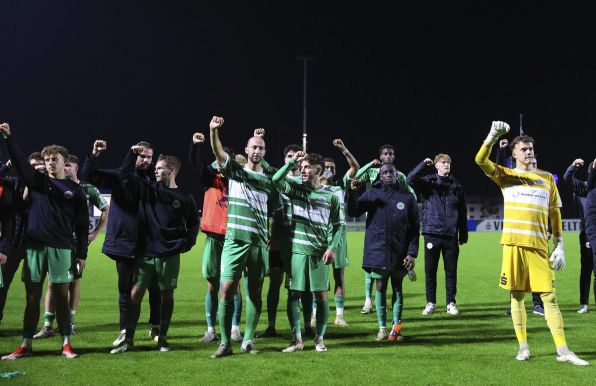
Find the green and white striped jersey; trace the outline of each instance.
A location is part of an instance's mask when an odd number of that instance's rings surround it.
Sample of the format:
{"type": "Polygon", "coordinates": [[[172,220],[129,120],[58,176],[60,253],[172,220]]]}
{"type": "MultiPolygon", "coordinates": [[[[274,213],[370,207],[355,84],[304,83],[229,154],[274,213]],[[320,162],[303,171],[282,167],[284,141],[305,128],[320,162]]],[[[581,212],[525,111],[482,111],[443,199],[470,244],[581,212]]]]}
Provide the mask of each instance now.
{"type": "Polygon", "coordinates": [[[295,166],[295,161],[291,160],[278,171],[273,177],[273,182],[280,192],[286,195],[290,200],[292,215],[292,254],[323,255],[327,249],[337,251],[341,237],[341,228],[344,223],[340,217],[340,206],[338,198],[332,193],[322,188],[311,190],[304,185],[293,182],[285,177],[289,168],[295,166]]]}
{"type": "Polygon", "coordinates": [[[269,240],[268,213],[268,203],[269,197],[275,190],[271,178],[263,173],[258,173],[245,168],[228,156],[227,163],[218,165],[223,175],[229,179],[228,194],[228,218],[225,239],[239,240],[257,246],[267,247],[269,240]]]}
{"type": "MultiPolygon", "coordinates": [[[[380,168],[373,168],[373,162],[370,162],[359,169],[354,179],[360,182],[365,183],[369,188],[375,180],[377,180],[380,168]]],[[[407,182],[407,177],[403,173],[396,169],[396,180],[397,184],[403,188],[405,188],[416,197],[414,190],[407,182]]]]}

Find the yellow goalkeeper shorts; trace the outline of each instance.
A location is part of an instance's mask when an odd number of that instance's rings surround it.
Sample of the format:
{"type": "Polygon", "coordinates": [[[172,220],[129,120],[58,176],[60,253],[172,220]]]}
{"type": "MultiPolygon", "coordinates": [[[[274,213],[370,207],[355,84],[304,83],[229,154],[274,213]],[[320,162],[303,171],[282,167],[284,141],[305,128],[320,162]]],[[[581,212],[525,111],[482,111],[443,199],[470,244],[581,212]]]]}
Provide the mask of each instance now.
{"type": "Polygon", "coordinates": [[[550,264],[547,251],[543,250],[513,245],[503,245],[503,256],[501,273],[499,286],[508,290],[530,292],[555,292],[555,276],[550,264]]]}

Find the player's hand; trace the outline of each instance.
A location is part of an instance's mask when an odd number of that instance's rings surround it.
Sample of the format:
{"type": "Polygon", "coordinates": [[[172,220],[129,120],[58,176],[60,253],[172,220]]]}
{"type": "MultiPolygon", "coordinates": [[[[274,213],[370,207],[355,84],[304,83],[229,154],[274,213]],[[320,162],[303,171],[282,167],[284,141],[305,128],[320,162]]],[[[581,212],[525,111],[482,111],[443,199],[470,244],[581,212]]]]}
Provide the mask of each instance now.
{"type": "Polygon", "coordinates": [[[140,155],[143,151],[143,146],[139,145],[133,145],[132,147],[131,145],[131,149],[136,155],[140,155]]]}
{"type": "Polygon", "coordinates": [[[7,259],[7,255],[6,255],[2,253],[0,253],[0,265],[2,265],[6,263],[7,259]]]}
{"type": "Polygon", "coordinates": [[[221,117],[213,116],[211,121],[209,125],[210,130],[213,130],[218,129],[222,127],[224,123],[224,119],[221,117]]]}
{"type": "Polygon", "coordinates": [[[579,168],[583,166],[584,166],[584,160],[580,158],[578,158],[572,162],[572,166],[575,168],[579,168]]]}
{"type": "Polygon", "coordinates": [[[415,265],[416,259],[410,255],[407,255],[405,259],[404,260],[403,265],[405,269],[410,270],[414,269],[415,265]]]}
{"type": "Polygon", "coordinates": [[[351,181],[350,179],[350,189],[353,190],[359,190],[361,188],[362,184],[360,181],[352,179],[351,181]]]}
{"type": "Polygon", "coordinates": [[[426,166],[432,166],[434,162],[433,161],[433,160],[429,158],[425,158],[423,161],[426,166]]]}
{"type": "Polygon", "coordinates": [[[490,131],[485,141],[486,142],[493,143],[500,137],[504,135],[509,132],[510,128],[509,124],[505,122],[501,121],[493,121],[491,127],[490,131]]]}
{"type": "Polygon", "coordinates": [[[333,147],[334,146],[339,149],[339,150],[343,152],[346,148],[342,140],[340,139],[334,139],[332,143],[333,143],[333,147]]]}
{"type": "Polygon", "coordinates": [[[379,167],[383,164],[382,163],[379,159],[374,159],[372,162],[372,166],[375,167],[379,167]]]}
{"type": "Polygon", "coordinates": [[[265,129],[263,128],[257,128],[256,130],[255,128],[253,135],[256,137],[264,137],[265,135],[265,129]]]}
{"type": "Polygon", "coordinates": [[[335,252],[329,249],[327,249],[324,254],[323,257],[323,258],[325,265],[328,265],[332,263],[335,259],[335,252]]]}
{"type": "Polygon", "coordinates": [[[11,133],[10,127],[8,123],[4,123],[0,124],[0,133],[6,136],[9,136],[11,133]]]}
{"type": "Polygon", "coordinates": [[[192,140],[194,144],[201,144],[205,142],[205,137],[203,133],[197,132],[193,134],[192,140]]]}
{"type": "Polygon", "coordinates": [[[107,142],[104,140],[98,140],[94,141],[92,153],[93,157],[97,157],[107,150],[107,142]]]}
{"type": "Polygon", "coordinates": [[[549,259],[553,269],[559,271],[563,270],[565,267],[565,258],[563,244],[563,239],[560,237],[553,237],[553,241],[555,245],[555,248],[552,253],[549,259]]]}
{"type": "Polygon", "coordinates": [[[306,158],[307,154],[303,151],[298,151],[293,155],[293,159],[297,162],[300,162],[306,158]]]}
{"type": "Polygon", "coordinates": [[[6,168],[7,167],[11,167],[12,165],[12,163],[10,159],[5,163],[6,168]]]}
{"type": "Polygon", "coordinates": [[[86,266],[86,260],[84,259],[77,259],[77,262],[80,268],[80,272],[81,274],[84,270],[86,266]]]}

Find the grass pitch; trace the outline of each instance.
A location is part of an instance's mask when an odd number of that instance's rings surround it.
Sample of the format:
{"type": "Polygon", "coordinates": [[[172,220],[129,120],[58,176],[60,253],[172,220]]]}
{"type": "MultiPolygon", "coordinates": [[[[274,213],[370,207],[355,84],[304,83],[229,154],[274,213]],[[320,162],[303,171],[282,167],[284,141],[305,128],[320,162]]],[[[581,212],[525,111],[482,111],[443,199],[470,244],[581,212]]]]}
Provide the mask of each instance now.
{"type": "MultiPolygon", "coordinates": [[[[239,345],[234,345],[235,356],[217,360],[208,357],[217,347],[216,343],[205,345],[197,341],[206,329],[204,310],[205,282],[199,273],[204,237],[200,236],[196,247],[183,257],[170,336],[171,352],[158,353],[142,322],[139,327],[134,351],[120,355],[110,355],[111,343],[118,335],[117,282],[114,262],[100,254],[101,239],[93,243],[82,284],[82,299],[77,315],[77,334],[73,338],[73,348],[83,355],[75,360],[66,360],[59,355],[61,343],[58,337],[34,342],[34,357],[13,362],[0,362],[0,372],[23,370],[27,374],[8,380],[1,379],[0,384],[21,384],[38,385],[51,383],[75,385],[198,384],[320,384],[329,385],[378,384],[396,381],[410,384],[586,384],[596,377],[596,306],[591,305],[589,314],[577,314],[578,301],[579,255],[577,233],[566,233],[567,269],[557,274],[558,298],[565,322],[568,345],[581,357],[592,362],[592,366],[582,368],[556,362],[554,345],[544,318],[531,314],[531,298],[527,295],[528,329],[532,360],[522,363],[516,361],[517,345],[510,317],[503,315],[508,303],[508,292],[497,288],[501,257],[498,233],[470,233],[470,243],[463,246],[459,259],[457,300],[461,315],[454,317],[446,314],[444,306],[444,275],[441,267],[438,276],[438,312],[426,318],[420,314],[426,303],[424,292],[424,259],[421,253],[417,266],[418,282],[404,281],[404,333],[410,340],[404,343],[375,342],[377,327],[375,314],[361,315],[364,282],[361,267],[363,232],[350,232],[349,239],[351,264],[346,271],[347,292],[345,316],[351,327],[339,328],[332,324],[335,313],[331,299],[330,324],[325,337],[329,352],[315,353],[312,342],[307,341],[305,351],[291,354],[280,353],[290,338],[285,308],[286,296],[282,288],[277,327],[282,338],[257,340],[260,355],[239,354],[239,345]]],[[[17,278],[13,283],[0,329],[0,352],[9,353],[20,343],[22,317],[24,306],[24,287],[17,278]]],[[[263,311],[258,332],[266,327],[266,281],[264,291],[263,311]]],[[[147,321],[147,304],[144,300],[141,322],[147,321]]]]}

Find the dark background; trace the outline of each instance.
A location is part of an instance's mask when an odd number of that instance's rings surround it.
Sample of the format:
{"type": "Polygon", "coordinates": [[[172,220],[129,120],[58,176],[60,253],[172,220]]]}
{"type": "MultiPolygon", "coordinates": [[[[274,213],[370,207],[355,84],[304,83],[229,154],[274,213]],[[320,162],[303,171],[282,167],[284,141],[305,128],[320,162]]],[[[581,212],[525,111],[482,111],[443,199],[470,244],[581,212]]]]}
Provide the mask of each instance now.
{"type": "MultiPolygon", "coordinates": [[[[152,142],[158,153],[174,154],[185,160],[192,133],[199,130],[207,134],[211,115],[223,115],[222,142],[241,152],[254,127],[266,127],[268,158],[274,165],[282,163],[282,148],[289,143],[300,143],[302,120],[302,65],[296,57],[303,54],[316,58],[309,68],[308,118],[309,150],[336,158],[340,172],[346,171],[342,155],[330,145],[333,138],[341,137],[363,165],[377,156],[378,147],[386,142],[396,146],[398,168],[407,174],[420,160],[443,151],[454,156],[453,171],[470,195],[499,195],[498,189],[482,174],[473,159],[493,120],[507,120],[517,134],[519,114],[524,113],[524,130],[535,138],[540,167],[560,175],[577,156],[591,161],[596,156],[592,115],[596,102],[596,67],[594,10],[568,4],[546,7],[545,3],[516,1],[469,5],[448,2],[390,6],[372,2],[279,2],[275,5],[192,1],[91,1],[51,2],[4,0],[0,4],[0,120],[10,122],[19,145],[28,153],[50,143],[60,143],[82,158],[90,150],[94,139],[107,139],[109,148],[102,166],[117,166],[129,146],[142,139],[152,142]]],[[[199,188],[185,161],[179,183],[198,192],[199,188]]],[[[569,203],[567,188],[559,186],[565,202],[569,203]]],[[[206,160],[211,158],[208,144],[203,147],[206,160]]]]}

